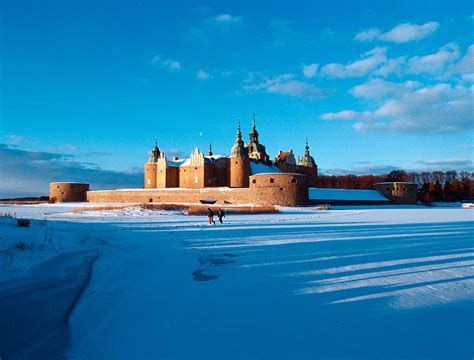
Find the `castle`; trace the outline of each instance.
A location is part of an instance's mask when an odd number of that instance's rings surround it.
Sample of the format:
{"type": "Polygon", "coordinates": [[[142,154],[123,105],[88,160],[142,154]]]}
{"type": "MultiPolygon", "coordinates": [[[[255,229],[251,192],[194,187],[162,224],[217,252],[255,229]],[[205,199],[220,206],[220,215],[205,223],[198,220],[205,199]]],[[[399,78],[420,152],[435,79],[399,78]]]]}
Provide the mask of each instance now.
{"type": "MultiPolygon", "coordinates": [[[[206,156],[197,146],[188,158],[181,159],[177,157],[170,159],[158,147],[156,142],[149,158],[144,167],[144,188],[89,191],[89,184],[66,182],[50,182],[50,201],[55,202],[79,201],[119,203],[157,203],[178,204],[182,203],[279,205],[284,206],[296,206],[321,203],[346,204],[366,204],[369,200],[341,199],[341,194],[331,194],[336,198],[318,197],[317,188],[318,167],[310,153],[307,139],[304,154],[296,160],[291,148],[288,152],[280,151],[272,162],[264,145],[260,143],[254,115],[248,143],[244,143],[239,122],[235,140],[228,156],[214,155],[211,146],[206,156]],[[310,200],[310,187],[312,191],[310,200]]],[[[370,204],[380,203],[417,204],[417,185],[413,183],[377,183],[374,187],[384,198],[369,201],[370,204]]]]}
{"type": "Polygon", "coordinates": [[[248,188],[250,184],[250,176],[265,173],[281,173],[305,175],[307,187],[315,187],[317,178],[317,165],[310,153],[307,140],[304,155],[296,161],[292,149],[287,152],[280,151],[272,163],[264,145],[259,142],[259,134],[256,127],[255,117],[253,117],[253,124],[249,136],[248,144],[244,144],[239,123],[236,138],[228,156],[214,155],[210,146],[207,156],[197,147],[186,160],[175,157],[169,160],[163,151],[159,149],[156,143],[147,162],[144,166],[144,188],[148,189],[161,188],[185,188],[198,189],[210,187],[248,188]]]}
{"type": "Polygon", "coordinates": [[[71,201],[139,203],[203,203],[272,205],[293,206],[309,204],[309,187],[316,187],[317,175],[317,166],[310,152],[307,140],[304,155],[296,160],[291,149],[286,152],[280,151],[272,162],[264,145],[260,143],[254,115],[248,143],[244,144],[239,123],[236,138],[228,156],[214,155],[210,146],[207,156],[197,147],[187,159],[175,157],[169,160],[156,143],[147,162],[144,166],[144,189],[89,190],[89,184],[62,182],[54,182],[50,184],[50,201],[56,202],[71,201]]]}

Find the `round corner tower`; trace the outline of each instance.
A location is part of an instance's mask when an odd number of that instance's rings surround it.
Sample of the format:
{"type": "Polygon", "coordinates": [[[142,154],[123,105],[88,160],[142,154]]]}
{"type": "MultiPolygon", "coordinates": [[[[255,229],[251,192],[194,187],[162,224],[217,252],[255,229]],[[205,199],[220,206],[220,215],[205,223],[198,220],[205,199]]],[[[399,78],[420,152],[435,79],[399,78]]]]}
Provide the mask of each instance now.
{"type": "Polygon", "coordinates": [[[229,187],[240,188],[245,187],[249,187],[250,165],[250,161],[243,141],[239,122],[238,129],[236,139],[232,148],[231,153],[229,159],[229,187]]]}
{"type": "Polygon", "coordinates": [[[157,174],[158,166],[157,162],[159,157],[161,153],[155,140],[155,145],[147,162],[144,166],[144,188],[157,188],[157,174]]]}
{"type": "Polygon", "coordinates": [[[87,193],[89,190],[89,184],[84,183],[66,182],[50,182],[50,188],[49,199],[51,203],[60,202],[83,202],[87,201],[87,193]]]}
{"type": "Polygon", "coordinates": [[[157,164],[155,163],[146,163],[144,166],[144,188],[156,188],[157,180],[157,164]]]}

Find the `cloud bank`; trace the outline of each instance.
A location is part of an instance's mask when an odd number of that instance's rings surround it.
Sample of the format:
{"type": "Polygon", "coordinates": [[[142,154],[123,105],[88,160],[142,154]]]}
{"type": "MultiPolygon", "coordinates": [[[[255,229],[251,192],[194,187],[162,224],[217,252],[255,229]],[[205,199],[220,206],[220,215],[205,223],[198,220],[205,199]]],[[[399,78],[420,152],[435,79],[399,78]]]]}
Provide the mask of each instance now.
{"type": "Polygon", "coordinates": [[[356,34],[354,38],[355,40],[365,42],[377,40],[381,41],[397,43],[404,43],[412,41],[420,40],[434,33],[439,27],[439,23],[432,21],[421,25],[408,23],[404,23],[397,26],[386,32],[382,32],[377,28],[373,28],[362,31],[356,34]]]}
{"type": "Polygon", "coordinates": [[[0,198],[47,195],[49,191],[49,183],[53,181],[73,181],[90,183],[92,189],[110,189],[122,187],[141,187],[143,183],[142,172],[134,171],[119,172],[102,169],[95,164],[75,161],[73,155],[49,152],[32,151],[14,148],[6,144],[0,144],[0,187],[0,198]]]}

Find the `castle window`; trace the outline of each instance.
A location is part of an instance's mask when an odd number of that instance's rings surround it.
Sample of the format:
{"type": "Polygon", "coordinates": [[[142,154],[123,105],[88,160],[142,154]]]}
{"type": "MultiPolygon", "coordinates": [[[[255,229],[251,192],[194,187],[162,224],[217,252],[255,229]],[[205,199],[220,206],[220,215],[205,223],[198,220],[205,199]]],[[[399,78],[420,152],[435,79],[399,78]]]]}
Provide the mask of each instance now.
{"type": "Polygon", "coordinates": [[[256,179],[253,179],[252,182],[254,184],[257,182],[256,179]]]}
{"type": "Polygon", "coordinates": [[[57,186],[57,189],[61,188],[59,187],[61,186],[57,186]]]}
{"type": "Polygon", "coordinates": [[[280,191],[283,191],[283,188],[280,188],[280,191]]]}
{"type": "Polygon", "coordinates": [[[199,168],[195,167],[195,171],[196,170],[199,168]]]}
{"type": "Polygon", "coordinates": [[[236,161],[235,164],[238,164],[238,161],[236,161]]]}
{"type": "Polygon", "coordinates": [[[295,183],[298,181],[294,178],[292,178],[291,183],[295,183]]]}
{"type": "Polygon", "coordinates": [[[274,183],[274,179],[272,178],[270,178],[270,183],[274,183]]]}
{"type": "Polygon", "coordinates": [[[152,197],[151,199],[150,197],[149,202],[152,203],[153,201],[152,197]]]}
{"type": "Polygon", "coordinates": [[[71,189],[74,189],[74,185],[71,185],[71,189]]]}

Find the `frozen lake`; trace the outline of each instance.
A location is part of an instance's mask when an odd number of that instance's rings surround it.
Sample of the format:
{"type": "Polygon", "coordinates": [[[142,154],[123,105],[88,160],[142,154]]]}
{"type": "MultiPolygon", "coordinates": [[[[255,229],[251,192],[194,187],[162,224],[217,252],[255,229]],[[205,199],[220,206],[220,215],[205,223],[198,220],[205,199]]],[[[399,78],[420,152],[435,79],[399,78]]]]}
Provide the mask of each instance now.
{"type": "Polygon", "coordinates": [[[307,208],[283,209],[280,214],[228,215],[223,225],[208,226],[206,217],[136,209],[74,213],[68,211],[82,205],[1,206],[0,211],[36,219],[28,229],[17,228],[11,219],[0,219],[0,313],[9,313],[8,320],[0,320],[0,330],[9,328],[10,346],[0,339],[0,357],[5,358],[37,358],[46,353],[49,358],[96,359],[471,359],[474,354],[474,327],[473,323],[474,274],[473,209],[452,208],[398,207],[350,208],[322,211],[307,208]],[[24,250],[15,246],[20,240],[24,242],[24,250]],[[37,319],[33,330],[29,324],[37,319]],[[26,306],[17,305],[20,298],[26,306]]]}

